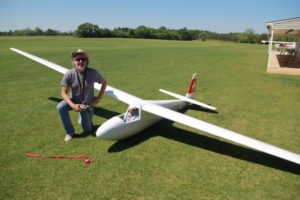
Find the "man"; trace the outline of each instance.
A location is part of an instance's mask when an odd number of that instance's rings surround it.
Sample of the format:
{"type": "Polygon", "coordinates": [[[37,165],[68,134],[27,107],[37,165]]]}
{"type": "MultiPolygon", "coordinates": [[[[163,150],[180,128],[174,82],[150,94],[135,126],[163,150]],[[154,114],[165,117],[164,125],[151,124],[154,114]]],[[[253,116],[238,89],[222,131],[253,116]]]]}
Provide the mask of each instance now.
{"type": "Polygon", "coordinates": [[[93,126],[92,120],[94,108],[100,101],[105,91],[107,84],[107,82],[103,76],[93,68],[88,68],[89,60],[88,53],[80,49],[77,51],[72,53],[71,58],[73,69],[66,72],[61,82],[61,93],[63,100],[57,106],[57,111],[66,133],[64,140],[67,141],[73,140],[72,139],[75,134],[74,128],[70,119],[69,111],[72,110],[79,113],[79,121],[84,131],[88,132],[92,130],[93,126]],[[102,84],[101,89],[96,97],[94,97],[94,83],[96,82],[102,84]],[[71,98],[68,94],[70,87],[72,92],[71,98]]]}

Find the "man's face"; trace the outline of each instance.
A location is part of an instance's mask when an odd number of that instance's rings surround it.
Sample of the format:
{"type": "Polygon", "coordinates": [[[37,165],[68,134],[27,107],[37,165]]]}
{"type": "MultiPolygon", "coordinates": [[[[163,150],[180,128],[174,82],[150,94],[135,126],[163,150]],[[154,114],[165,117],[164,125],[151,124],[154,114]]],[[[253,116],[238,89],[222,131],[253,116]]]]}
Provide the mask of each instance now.
{"type": "Polygon", "coordinates": [[[88,59],[85,54],[78,54],[72,59],[72,63],[76,70],[80,72],[82,72],[86,69],[88,61],[87,59],[88,59]]]}

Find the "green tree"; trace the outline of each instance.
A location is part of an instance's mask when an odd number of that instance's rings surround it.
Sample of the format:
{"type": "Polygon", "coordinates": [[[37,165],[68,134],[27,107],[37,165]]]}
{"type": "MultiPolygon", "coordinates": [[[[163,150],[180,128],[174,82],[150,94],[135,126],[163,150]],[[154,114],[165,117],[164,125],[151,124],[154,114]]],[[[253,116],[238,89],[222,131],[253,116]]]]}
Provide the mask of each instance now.
{"type": "Polygon", "coordinates": [[[43,35],[44,31],[43,33],[43,30],[38,27],[36,27],[34,31],[36,35],[40,35],[39,36],[43,35]]]}
{"type": "Polygon", "coordinates": [[[100,28],[96,25],[89,23],[86,23],[79,25],[76,31],[76,35],[79,37],[99,37],[100,35],[100,28]]]}
{"type": "Polygon", "coordinates": [[[44,33],[44,35],[51,36],[53,36],[58,35],[58,31],[51,29],[48,28],[44,33]]]}
{"type": "Polygon", "coordinates": [[[100,37],[112,37],[112,33],[109,29],[105,28],[103,29],[99,29],[99,33],[96,37],[95,35],[96,38],[97,36],[100,37]]]}
{"type": "Polygon", "coordinates": [[[145,26],[138,26],[140,27],[136,28],[135,32],[135,36],[138,38],[151,38],[151,32],[150,28],[149,28],[145,26]]]}
{"type": "Polygon", "coordinates": [[[255,35],[255,31],[251,28],[247,28],[249,29],[246,29],[244,33],[245,37],[247,37],[247,39],[243,42],[248,43],[256,43],[257,41],[255,35]]]}
{"type": "Polygon", "coordinates": [[[170,40],[172,39],[170,32],[171,31],[164,26],[161,26],[160,28],[155,31],[155,38],[159,39],[163,39],[170,40]]]}
{"type": "Polygon", "coordinates": [[[186,27],[185,27],[181,29],[180,28],[177,32],[179,41],[180,40],[192,40],[192,36],[189,31],[188,31],[186,27]]]}
{"type": "Polygon", "coordinates": [[[241,33],[242,34],[238,34],[238,40],[236,40],[240,43],[248,43],[248,38],[247,34],[241,33]]]}
{"type": "Polygon", "coordinates": [[[121,38],[129,38],[130,36],[129,31],[130,33],[130,29],[129,28],[125,28],[117,27],[119,28],[115,28],[112,32],[112,36],[114,37],[121,38]]]}
{"type": "Polygon", "coordinates": [[[255,33],[255,31],[251,28],[249,28],[245,30],[244,33],[250,35],[256,34],[255,33]]]}

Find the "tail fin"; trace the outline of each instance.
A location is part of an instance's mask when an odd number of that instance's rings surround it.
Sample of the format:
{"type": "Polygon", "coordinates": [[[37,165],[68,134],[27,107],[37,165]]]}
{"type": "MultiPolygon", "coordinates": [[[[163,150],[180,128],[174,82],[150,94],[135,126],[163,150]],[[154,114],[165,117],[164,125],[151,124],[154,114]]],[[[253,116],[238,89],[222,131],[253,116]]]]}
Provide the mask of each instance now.
{"type": "Polygon", "coordinates": [[[196,89],[196,84],[198,76],[195,72],[192,77],[192,81],[191,79],[187,92],[186,97],[189,98],[193,99],[195,97],[196,89]]]}
{"type": "Polygon", "coordinates": [[[174,97],[181,100],[197,105],[198,105],[204,108],[212,110],[214,110],[215,112],[216,108],[212,106],[211,106],[195,100],[193,98],[195,97],[196,87],[196,83],[198,76],[196,73],[194,73],[188,89],[186,96],[182,96],[162,89],[158,90],[164,93],[174,97]]]}

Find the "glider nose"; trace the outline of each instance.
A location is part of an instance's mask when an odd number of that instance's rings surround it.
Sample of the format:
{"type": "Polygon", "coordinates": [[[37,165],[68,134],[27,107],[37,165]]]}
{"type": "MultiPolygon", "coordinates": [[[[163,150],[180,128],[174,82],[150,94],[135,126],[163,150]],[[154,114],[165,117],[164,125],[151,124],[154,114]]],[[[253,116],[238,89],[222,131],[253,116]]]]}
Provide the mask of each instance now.
{"type": "Polygon", "coordinates": [[[122,127],[124,124],[124,120],[120,118],[122,117],[117,116],[108,120],[99,127],[96,132],[96,137],[100,139],[109,140],[117,140],[120,136],[122,133],[122,127]]]}

